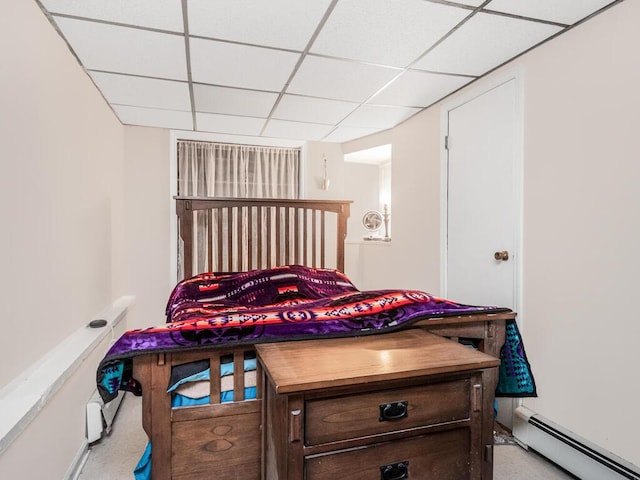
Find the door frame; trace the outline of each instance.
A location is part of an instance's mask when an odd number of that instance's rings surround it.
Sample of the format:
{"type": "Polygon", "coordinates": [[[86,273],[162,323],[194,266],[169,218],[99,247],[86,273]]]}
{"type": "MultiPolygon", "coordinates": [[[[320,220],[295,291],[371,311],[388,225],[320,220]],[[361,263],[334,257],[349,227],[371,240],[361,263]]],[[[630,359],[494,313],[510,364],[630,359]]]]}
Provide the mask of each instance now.
{"type": "Polygon", "coordinates": [[[517,313],[518,324],[522,325],[523,317],[523,274],[522,263],[523,241],[523,192],[524,116],[523,73],[521,68],[515,67],[489,78],[481,80],[475,85],[466,90],[460,95],[443,104],[441,109],[440,148],[441,167],[440,172],[440,215],[441,219],[440,240],[441,258],[440,273],[440,287],[443,297],[447,299],[448,233],[448,154],[445,145],[445,137],[448,133],[449,127],[449,112],[502,85],[510,81],[515,81],[515,100],[516,116],[515,134],[516,154],[514,160],[514,194],[516,205],[514,205],[516,219],[514,227],[515,251],[512,257],[515,261],[514,272],[515,291],[514,296],[514,309],[517,313]]]}

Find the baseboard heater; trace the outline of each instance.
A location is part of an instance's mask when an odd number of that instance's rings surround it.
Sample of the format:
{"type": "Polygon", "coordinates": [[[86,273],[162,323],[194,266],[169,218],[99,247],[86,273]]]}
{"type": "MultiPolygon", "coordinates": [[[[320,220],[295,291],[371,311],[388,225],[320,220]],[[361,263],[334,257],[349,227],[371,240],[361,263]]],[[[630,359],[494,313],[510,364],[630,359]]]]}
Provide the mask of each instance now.
{"type": "Polygon", "coordinates": [[[109,434],[119,407],[124,396],[124,392],[121,390],[116,398],[106,404],[104,402],[96,390],[86,407],[87,440],[89,444],[93,443],[101,439],[104,434],[109,434]]]}
{"type": "Polygon", "coordinates": [[[596,445],[525,407],[518,407],[515,411],[513,434],[517,441],[527,448],[535,451],[582,480],[640,480],[640,468],[611,453],[604,450],[596,445]]]}

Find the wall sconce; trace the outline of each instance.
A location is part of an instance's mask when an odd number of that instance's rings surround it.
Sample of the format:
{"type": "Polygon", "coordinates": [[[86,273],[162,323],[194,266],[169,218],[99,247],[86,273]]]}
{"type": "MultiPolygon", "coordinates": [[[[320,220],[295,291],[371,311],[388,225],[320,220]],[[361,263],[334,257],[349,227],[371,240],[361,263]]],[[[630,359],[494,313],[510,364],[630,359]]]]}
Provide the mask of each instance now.
{"type": "Polygon", "coordinates": [[[324,174],[322,184],[322,190],[326,190],[325,191],[329,190],[330,181],[327,176],[327,161],[325,156],[323,154],[324,162],[324,174]]]}

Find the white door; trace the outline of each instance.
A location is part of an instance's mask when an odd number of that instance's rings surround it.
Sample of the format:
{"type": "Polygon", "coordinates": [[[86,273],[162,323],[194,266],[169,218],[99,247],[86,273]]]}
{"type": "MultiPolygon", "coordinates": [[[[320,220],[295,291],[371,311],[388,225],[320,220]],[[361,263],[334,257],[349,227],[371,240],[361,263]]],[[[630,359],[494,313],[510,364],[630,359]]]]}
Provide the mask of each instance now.
{"type": "MultiPolygon", "coordinates": [[[[446,298],[462,303],[506,307],[517,311],[518,246],[521,204],[519,179],[521,151],[519,132],[521,121],[521,113],[517,103],[517,81],[512,79],[448,111],[446,206],[445,294],[446,298]]],[[[498,399],[498,422],[512,429],[514,405],[513,398],[498,399]]]]}
{"type": "Polygon", "coordinates": [[[516,176],[519,143],[517,134],[520,120],[516,103],[516,80],[510,80],[448,111],[447,211],[446,266],[445,289],[446,298],[468,304],[501,306],[516,309],[516,275],[519,215],[519,188],[516,176]]]}

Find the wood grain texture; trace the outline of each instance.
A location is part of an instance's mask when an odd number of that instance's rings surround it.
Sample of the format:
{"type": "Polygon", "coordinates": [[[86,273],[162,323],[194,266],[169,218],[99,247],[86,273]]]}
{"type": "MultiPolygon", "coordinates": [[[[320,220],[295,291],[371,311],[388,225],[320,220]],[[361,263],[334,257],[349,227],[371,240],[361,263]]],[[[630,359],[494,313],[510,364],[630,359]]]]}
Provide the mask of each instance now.
{"type": "Polygon", "coordinates": [[[499,365],[499,360],[493,356],[476,351],[449,340],[418,329],[409,329],[382,335],[371,335],[353,338],[338,338],[262,344],[256,345],[256,351],[277,393],[297,392],[319,390],[341,386],[361,385],[382,380],[386,381],[421,376],[451,373],[481,369],[499,365]]]}
{"type": "Polygon", "coordinates": [[[379,391],[341,396],[306,401],[306,425],[305,436],[307,445],[332,442],[357,437],[364,437],[404,429],[408,429],[468,419],[470,411],[470,387],[468,379],[462,379],[457,381],[379,390],[379,391]],[[393,404],[406,401],[406,415],[392,420],[380,420],[380,406],[393,404]]]}
{"type": "Polygon", "coordinates": [[[381,478],[380,468],[386,465],[402,462],[408,462],[408,480],[467,480],[471,478],[469,470],[470,456],[469,450],[470,434],[468,427],[429,435],[415,437],[393,442],[372,445],[362,449],[312,457],[305,459],[306,480],[332,480],[346,478],[350,480],[368,480],[381,478]]]}
{"type": "Polygon", "coordinates": [[[261,466],[260,454],[248,455],[245,447],[251,448],[260,443],[260,429],[255,427],[260,421],[261,412],[257,411],[253,413],[238,415],[227,415],[194,421],[174,422],[172,426],[172,444],[171,471],[173,480],[197,480],[213,477],[219,480],[227,480],[238,479],[241,472],[242,478],[253,479],[259,478],[261,466]],[[186,444],[190,448],[183,448],[186,444]]]}

